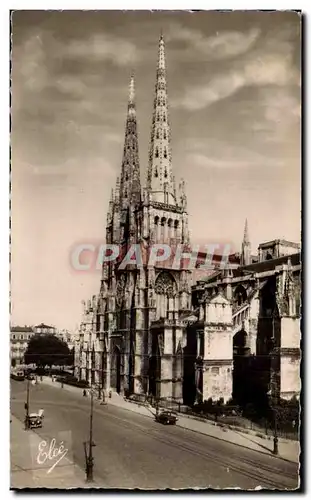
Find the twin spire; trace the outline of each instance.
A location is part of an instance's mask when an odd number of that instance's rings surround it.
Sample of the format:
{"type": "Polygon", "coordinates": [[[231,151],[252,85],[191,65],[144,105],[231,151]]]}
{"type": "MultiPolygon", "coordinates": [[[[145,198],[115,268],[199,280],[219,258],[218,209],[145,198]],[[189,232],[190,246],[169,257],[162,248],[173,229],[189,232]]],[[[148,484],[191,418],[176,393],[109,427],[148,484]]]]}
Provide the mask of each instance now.
{"type": "Polygon", "coordinates": [[[130,81],[129,89],[128,108],[125,131],[125,136],[120,183],[119,193],[120,205],[120,209],[126,209],[131,203],[139,203],[141,198],[140,171],[138,142],[136,113],[134,77],[132,74],[130,81]]]}
{"type": "MultiPolygon", "coordinates": [[[[147,172],[147,189],[151,201],[155,201],[173,205],[177,205],[175,186],[175,182],[173,177],[171,164],[170,129],[168,111],[168,105],[166,81],[165,46],[163,37],[161,33],[159,43],[158,56],[152,126],[149,153],[149,160],[147,172]]],[[[140,174],[136,112],[135,95],[135,83],[133,74],[132,73],[129,86],[128,108],[125,131],[125,138],[121,173],[120,186],[117,186],[116,192],[116,196],[119,196],[121,210],[129,206],[129,204],[139,202],[141,197],[140,174]]]]}

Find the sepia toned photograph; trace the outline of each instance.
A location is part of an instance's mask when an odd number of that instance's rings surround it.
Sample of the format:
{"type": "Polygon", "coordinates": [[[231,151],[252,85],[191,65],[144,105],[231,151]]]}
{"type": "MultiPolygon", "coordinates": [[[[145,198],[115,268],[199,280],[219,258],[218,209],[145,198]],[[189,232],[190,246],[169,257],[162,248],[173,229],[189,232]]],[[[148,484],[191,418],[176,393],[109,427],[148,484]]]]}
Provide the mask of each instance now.
{"type": "Polygon", "coordinates": [[[17,10],[10,13],[11,46],[10,223],[10,482],[11,490],[38,489],[65,490],[83,489],[160,491],[183,490],[298,491],[301,487],[301,310],[302,278],[301,245],[301,72],[302,15],[299,11],[95,11],[17,10]]]}

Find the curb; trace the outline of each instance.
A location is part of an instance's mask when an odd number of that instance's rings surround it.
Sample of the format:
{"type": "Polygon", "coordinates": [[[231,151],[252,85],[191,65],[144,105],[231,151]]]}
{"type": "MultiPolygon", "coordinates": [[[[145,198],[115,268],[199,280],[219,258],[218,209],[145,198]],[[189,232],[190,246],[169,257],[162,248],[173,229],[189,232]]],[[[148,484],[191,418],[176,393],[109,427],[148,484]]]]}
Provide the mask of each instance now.
{"type": "MultiPolygon", "coordinates": [[[[264,440],[271,440],[271,436],[266,436],[263,434],[259,435],[254,431],[249,430],[233,426],[228,425],[221,423],[216,423],[210,420],[204,419],[198,417],[187,415],[182,413],[176,412],[181,417],[187,418],[191,420],[195,420],[200,422],[205,423],[222,428],[224,433],[229,430],[243,434],[254,435],[264,440]]],[[[220,440],[232,443],[231,441],[214,436],[212,436],[204,432],[179,425],[177,424],[179,428],[183,428],[183,429],[220,440]]],[[[120,397],[121,400],[132,405],[136,405],[138,407],[142,407],[147,409],[149,405],[145,403],[137,402],[128,399],[120,397]]],[[[128,411],[133,411],[133,408],[127,408],[122,406],[110,399],[107,406],[112,405],[128,411]]],[[[251,450],[256,451],[265,455],[273,456],[272,451],[270,455],[269,453],[258,450],[254,450],[253,448],[243,445],[238,445],[239,446],[251,450]]],[[[297,464],[297,462],[283,457],[279,454],[278,458],[284,461],[291,463],[297,464]]],[[[279,438],[279,441],[284,443],[293,442],[292,440],[286,440],[283,438],[279,438]]],[[[152,418],[152,414],[146,414],[148,415],[140,414],[148,418],[152,418]]],[[[100,400],[96,400],[99,405],[101,405],[100,400]]],[[[78,393],[78,388],[74,387],[77,391],[78,393]]],[[[260,443],[257,444],[260,446],[260,443]]]]}
{"type": "MultiPolygon", "coordinates": [[[[183,413],[176,412],[178,415],[191,420],[195,420],[200,422],[227,429],[244,434],[253,436],[258,437],[262,439],[271,441],[274,437],[259,432],[252,429],[245,429],[245,428],[219,422],[212,421],[212,420],[185,414],[183,413]]],[[[124,398],[125,401],[129,403],[134,404],[138,406],[147,407],[145,403],[136,402],[129,399],[124,398]]],[[[278,441],[284,443],[298,442],[298,441],[286,439],[287,438],[278,437],[278,441]]]]}
{"type": "MultiPolygon", "coordinates": [[[[284,461],[288,463],[299,464],[299,458],[298,462],[291,460],[280,455],[276,457],[272,454],[272,449],[270,453],[268,451],[254,450],[254,448],[244,445],[240,444],[236,444],[226,439],[221,437],[213,436],[211,435],[196,429],[192,429],[178,424],[175,424],[181,429],[192,432],[209,437],[210,438],[226,442],[242,448],[262,454],[262,455],[274,457],[284,461]]],[[[227,429],[225,425],[221,426],[217,426],[222,428],[223,432],[227,432],[227,429]]],[[[130,408],[121,407],[121,408],[127,411],[134,411],[130,408]]],[[[137,406],[141,406],[145,407],[145,405],[141,403],[137,403],[137,406]]],[[[152,418],[152,415],[140,415],[144,416],[148,418],[152,418]]],[[[198,418],[193,420],[197,420],[205,422],[206,421],[198,418]]],[[[118,406],[117,404],[113,406],[118,406]]],[[[184,414],[179,414],[182,416],[184,414]]],[[[188,418],[192,418],[188,416],[188,418]]]]}

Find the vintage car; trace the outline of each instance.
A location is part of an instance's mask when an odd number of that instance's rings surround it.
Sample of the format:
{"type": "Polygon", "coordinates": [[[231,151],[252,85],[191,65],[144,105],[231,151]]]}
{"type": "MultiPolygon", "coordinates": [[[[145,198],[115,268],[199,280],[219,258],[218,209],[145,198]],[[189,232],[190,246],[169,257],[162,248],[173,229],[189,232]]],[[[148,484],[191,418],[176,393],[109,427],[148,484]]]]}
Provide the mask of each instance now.
{"type": "Polygon", "coordinates": [[[155,419],[156,421],[165,425],[175,425],[178,419],[175,413],[171,411],[165,410],[163,411],[161,411],[156,415],[155,419]]]}
{"type": "Polygon", "coordinates": [[[25,379],[24,372],[20,370],[20,371],[13,372],[11,373],[11,377],[13,380],[20,381],[24,381],[25,379]]]}
{"type": "Polygon", "coordinates": [[[44,415],[44,410],[40,409],[38,413],[30,413],[28,416],[28,425],[30,429],[35,428],[42,428],[44,415]]]}

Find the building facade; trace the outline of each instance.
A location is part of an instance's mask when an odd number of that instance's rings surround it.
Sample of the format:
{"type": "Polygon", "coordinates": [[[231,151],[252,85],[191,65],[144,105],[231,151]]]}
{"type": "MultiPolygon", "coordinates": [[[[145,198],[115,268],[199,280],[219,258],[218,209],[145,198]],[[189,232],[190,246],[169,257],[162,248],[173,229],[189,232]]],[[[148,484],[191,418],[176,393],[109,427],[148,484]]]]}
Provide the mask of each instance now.
{"type": "Polygon", "coordinates": [[[12,326],[10,332],[10,364],[12,368],[17,367],[24,364],[24,355],[27,349],[28,343],[31,338],[34,334],[34,329],[30,326],[12,326]]]}
{"type": "MultiPolygon", "coordinates": [[[[243,363],[256,366],[264,380],[266,391],[278,398],[289,399],[300,394],[300,348],[301,336],[300,332],[301,312],[301,252],[286,255],[286,250],[282,256],[246,265],[241,265],[238,269],[217,271],[210,277],[197,283],[193,290],[193,305],[196,311],[196,318],[192,326],[192,335],[197,338],[195,371],[196,393],[192,395],[192,399],[218,399],[219,395],[227,401],[234,393],[235,376],[243,363]],[[227,354],[220,357],[219,352],[227,354]]],[[[243,381],[236,379],[237,388],[243,381]]],[[[272,246],[278,245],[275,241],[272,246]]]]}
{"type": "Polygon", "coordinates": [[[49,325],[43,324],[45,323],[41,323],[39,324],[34,326],[33,329],[33,330],[35,334],[46,335],[55,335],[57,334],[57,330],[56,327],[49,325]]]}
{"type": "MultiPolygon", "coordinates": [[[[158,398],[170,398],[187,404],[199,399],[231,399],[234,389],[234,343],[238,332],[245,329],[250,352],[260,355],[269,338],[275,340],[273,369],[279,392],[283,395],[300,392],[297,377],[299,362],[299,311],[295,309],[292,288],[299,289],[300,262],[293,256],[282,260],[282,255],[297,254],[297,248],[294,243],[290,249],[283,241],[271,242],[273,251],[268,270],[266,247],[260,246],[257,262],[253,263],[247,221],[238,265],[215,271],[205,280],[192,287],[191,270],[183,263],[182,254],[189,246],[187,199],[183,181],[176,187],[172,164],[170,119],[169,121],[164,39],[160,37],[146,186],[142,188],[140,171],[134,81],[132,76],[130,83],[121,174],[109,203],[106,228],[106,244],[119,246],[120,252],[118,258],[104,261],[99,294],[83,305],[83,315],[79,337],[75,346],[75,374],[79,379],[83,379],[103,390],[112,390],[122,394],[152,395],[158,398]],[[153,248],[164,243],[170,246],[174,259],[161,261],[152,259],[153,248]],[[274,296],[273,315],[279,315],[272,323],[271,310],[265,306],[264,292],[274,296]],[[278,333],[272,335],[271,328],[278,333]]],[[[237,256],[233,254],[231,261],[237,262],[237,256]]]]}

